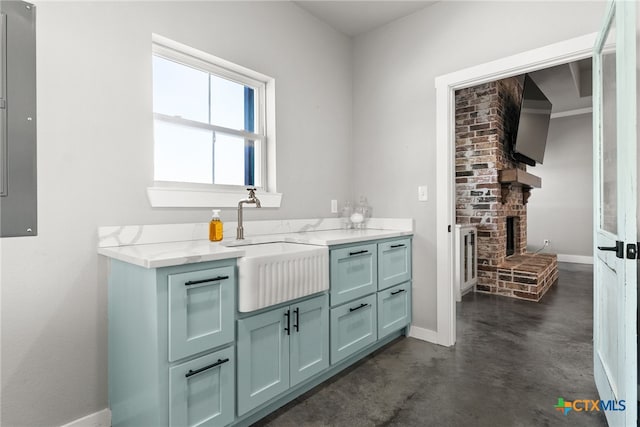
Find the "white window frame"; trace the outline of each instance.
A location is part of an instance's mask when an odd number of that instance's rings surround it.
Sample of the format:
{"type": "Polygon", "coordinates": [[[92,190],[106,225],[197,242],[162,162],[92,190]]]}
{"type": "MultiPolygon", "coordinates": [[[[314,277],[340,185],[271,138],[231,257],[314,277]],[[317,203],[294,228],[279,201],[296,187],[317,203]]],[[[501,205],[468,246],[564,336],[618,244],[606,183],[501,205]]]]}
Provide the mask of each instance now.
{"type": "MultiPolygon", "coordinates": [[[[166,122],[181,124],[253,139],[256,145],[256,152],[260,151],[260,157],[256,158],[254,176],[260,180],[261,185],[256,187],[263,207],[280,207],[282,194],[276,192],[275,149],[275,80],[270,77],[153,33],[152,38],[152,54],[196,68],[224,78],[253,88],[256,105],[255,115],[257,128],[254,133],[203,123],[182,118],[169,116],[158,113],[153,114],[154,119],[158,118],[166,122]]],[[[246,186],[238,185],[204,184],[182,182],[154,181],[154,186],[146,188],[151,207],[236,207],[239,200],[247,195],[246,186]]]]}

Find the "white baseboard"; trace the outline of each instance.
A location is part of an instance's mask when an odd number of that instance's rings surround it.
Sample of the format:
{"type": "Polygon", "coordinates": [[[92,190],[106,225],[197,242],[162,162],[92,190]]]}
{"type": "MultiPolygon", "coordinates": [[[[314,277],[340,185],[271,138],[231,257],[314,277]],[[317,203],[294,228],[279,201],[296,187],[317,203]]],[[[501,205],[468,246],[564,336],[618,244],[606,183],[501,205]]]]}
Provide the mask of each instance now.
{"type": "Polygon", "coordinates": [[[558,262],[564,262],[584,264],[593,264],[593,257],[591,256],[572,255],[566,254],[557,254],[558,262]]]}
{"type": "Polygon", "coordinates": [[[409,332],[409,336],[418,339],[436,344],[438,344],[438,335],[436,331],[431,330],[411,325],[409,332]]]}
{"type": "Polygon", "coordinates": [[[105,407],[105,409],[78,419],[71,422],[60,427],[111,427],[111,413],[109,409],[105,407]]]}

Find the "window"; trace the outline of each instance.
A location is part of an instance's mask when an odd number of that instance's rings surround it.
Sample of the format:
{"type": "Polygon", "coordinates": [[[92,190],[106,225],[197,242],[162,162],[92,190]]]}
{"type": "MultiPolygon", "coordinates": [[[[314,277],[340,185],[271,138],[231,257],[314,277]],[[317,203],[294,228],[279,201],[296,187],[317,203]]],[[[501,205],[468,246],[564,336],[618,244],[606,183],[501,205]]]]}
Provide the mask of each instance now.
{"type": "Polygon", "coordinates": [[[157,43],[158,38],[154,36],[153,53],[154,170],[155,183],[191,187],[206,184],[215,189],[233,190],[238,189],[245,193],[244,187],[249,186],[274,190],[271,181],[267,187],[267,105],[268,85],[273,83],[272,79],[202,52],[174,43],[157,43]]]}

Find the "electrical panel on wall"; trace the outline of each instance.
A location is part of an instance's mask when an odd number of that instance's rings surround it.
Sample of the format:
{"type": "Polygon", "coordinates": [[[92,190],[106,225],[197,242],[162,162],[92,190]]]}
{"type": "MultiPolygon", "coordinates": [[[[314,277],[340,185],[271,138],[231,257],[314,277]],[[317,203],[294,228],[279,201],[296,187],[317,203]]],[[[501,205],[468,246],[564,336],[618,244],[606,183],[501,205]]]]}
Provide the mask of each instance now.
{"type": "Polygon", "coordinates": [[[0,237],[37,236],[36,104],[36,41],[35,8],[32,4],[20,1],[0,1],[0,237]]]}

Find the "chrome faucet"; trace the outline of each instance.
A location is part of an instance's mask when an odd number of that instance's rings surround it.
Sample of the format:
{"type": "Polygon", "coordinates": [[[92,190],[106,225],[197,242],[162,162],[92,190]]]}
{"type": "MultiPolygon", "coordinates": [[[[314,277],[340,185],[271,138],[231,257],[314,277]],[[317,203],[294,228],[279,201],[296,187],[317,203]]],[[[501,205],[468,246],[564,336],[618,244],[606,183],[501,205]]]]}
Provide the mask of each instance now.
{"type": "Polygon", "coordinates": [[[255,193],[256,189],[254,188],[246,188],[249,192],[248,197],[239,201],[238,204],[238,214],[237,229],[237,233],[236,240],[244,240],[243,217],[243,204],[255,204],[257,208],[261,208],[261,204],[260,200],[256,197],[255,193]]]}

